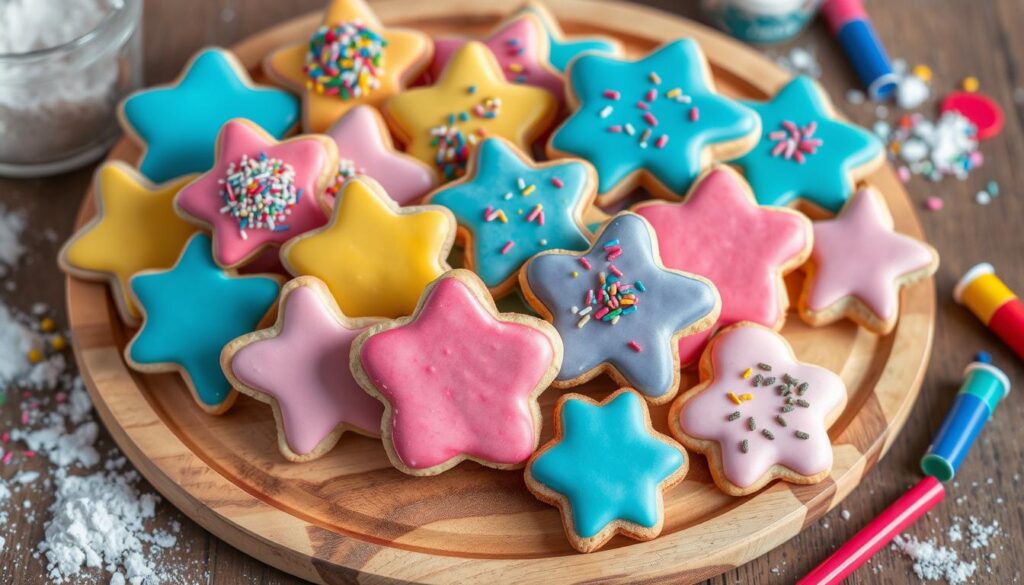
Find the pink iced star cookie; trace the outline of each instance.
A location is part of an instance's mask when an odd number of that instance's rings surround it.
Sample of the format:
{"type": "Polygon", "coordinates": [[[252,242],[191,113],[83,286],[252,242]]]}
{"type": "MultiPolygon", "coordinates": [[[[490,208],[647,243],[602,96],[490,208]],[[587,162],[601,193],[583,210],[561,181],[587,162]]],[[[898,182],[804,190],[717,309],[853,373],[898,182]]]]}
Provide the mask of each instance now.
{"type": "Polygon", "coordinates": [[[349,348],[358,335],[381,320],[372,318],[352,319],[345,316],[338,308],[325,284],[314,277],[305,276],[289,281],[282,290],[278,318],[274,326],[241,336],[225,346],[221,356],[222,367],[231,384],[239,391],[272,406],[278,430],[278,444],[283,456],[292,461],[309,461],[328,453],[347,430],[373,437],[379,436],[383,409],[380,403],[365,393],[353,378],[348,365],[349,348]]]}
{"type": "Polygon", "coordinates": [[[727,494],[741,496],[755,492],[774,479],[800,484],[814,484],[826,478],[832,468],[833,454],[827,430],[843,411],[847,397],[845,384],[839,376],[827,369],[798,361],[787,341],[779,333],[755,324],[741,323],[721,330],[711,341],[700,361],[700,384],[679,397],[670,409],[669,422],[673,435],[688,448],[706,454],[714,483],[727,494]]]}
{"type": "Polygon", "coordinates": [[[180,190],[174,201],[175,209],[184,219],[212,232],[214,260],[223,268],[235,268],[249,262],[268,246],[279,246],[291,238],[326,224],[328,216],[322,201],[323,190],[334,181],[338,166],[337,147],[333,141],[323,135],[306,135],[279,142],[253,123],[237,118],[225,124],[218,135],[214,167],[180,190]]]}
{"type": "MultiPolygon", "coordinates": [[[[561,105],[564,99],[564,82],[562,76],[548,64],[549,42],[542,23],[534,14],[522,13],[501,24],[486,37],[479,40],[494,54],[508,82],[531,85],[547,90],[555,96],[561,105]]],[[[434,58],[428,70],[432,79],[438,79],[451,57],[465,44],[465,40],[460,38],[436,38],[434,58]]]]}
{"type": "Polygon", "coordinates": [[[879,334],[888,334],[895,327],[899,314],[899,295],[901,288],[929,277],[937,270],[939,259],[936,250],[925,243],[895,231],[893,221],[879,192],[869,187],[858,192],[835,219],[814,222],[814,246],[810,261],[804,266],[807,276],[798,304],[800,316],[808,323],[815,326],[825,325],[847,317],[864,327],[879,334]]]}
{"type": "Polygon", "coordinates": [[[634,211],[649,221],[656,232],[662,259],[667,267],[705,277],[713,282],[721,295],[722,309],[716,324],[702,332],[681,338],[679,346],[681,364],[691,364],[698,359],[708,340],[718,329],[743,321],[749,321],[777,330],[783,326],[789,301],[782,276],[803,264],[812,251],[812,224],[803,214],[784,208],[759,206],[747,183],[732,169],[721,166],[704,173],[681,203],[649,202],[635,206],[634,211]]]}
{"type": "Polygon", "coordinates": [[[357,175],[364,175],[376,179],[390,196],[400,205],[414,204],[438,185],[438,180],[431,167],[413,157],[396,150],[382,118],[375,108],[366,105],[353,108],[334,124],[326,133],[337,144],[339,155],[338,173],[334,184],[327,188],[328,199],[333,203],[333,197],[347,178],[357,175]]]}
{"type": "Polygon", "coordinates": [[[355,341],[351,355],[351,370],[365,390],[385,404],[381,435],[392,465],[406,473],[419,476],[436,475],[467,459],[498,469],[521,468],[540,443],[541,417],[537,397],[548,387],[561,366],[563,347],[555,329],[540,319],[516,313],[498,313],[485,285],[471,271],[453,270],[436,279],[425,291],[413,315],[373,326],[355,341]]]}

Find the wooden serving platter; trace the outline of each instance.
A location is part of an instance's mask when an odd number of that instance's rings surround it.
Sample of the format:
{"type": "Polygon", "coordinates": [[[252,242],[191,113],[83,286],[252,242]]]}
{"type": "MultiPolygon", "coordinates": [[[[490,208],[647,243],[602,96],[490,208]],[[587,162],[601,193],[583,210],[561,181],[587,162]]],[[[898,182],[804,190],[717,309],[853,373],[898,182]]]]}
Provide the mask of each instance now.
{"type": "MultiPolygon", "coordinates": [[[[301,464],[287,462],[278,452],[271,408],[243,396],[226,416],[210,416],[199,409],[177,375],[141,375],[126,368],[121,351],[133,332],[120,322],[105,286],[68,278],[67,299],[77,361],[100,416],[122,449],[150,482],[175,505],[214,534],[256,558],[301,577],[318,582],[510,582],[521,583],[657,581],[679,583],[705,579],[751,560],[799,533],[853,490],[893,442],[912,407],[930,354],[935,316],[935,293],[932,279],[905,290],[900,321],[893,334],[880,338],[846,322],[811,330],[792,315],[784,331],[800,358],[840,372],[850,391],[848,406],[831,431],[836,459],[830,478],[815,486],[775,483],[751,497],[732,498],[715,489],[702,456],[694,457],[688,478],[667,493],[664,534],[652,542],[639,543],[618,537],[597,553],[576,554],[566,541],[557,509],[538,501],[525,490],[522,472],[501,472],[466,463],[437,477],[413,478],[391,468],[379,441],[349,434],[323,459],[301,464]]],[[[735,97],[764,98],[780,88],[789,76],[753,50],[697,24],[661,12],[607,1],[562,0],[549,3],[569,34],[596,33],[617,37],[634,56],[676,37],[696,37],[709,58],[720,90],[735,97]]],[[[385,23],[422,29],[430,33],[482,34],[516,4],[501,0],[479,0],[469,3],[384,0],[373,5],[385,23]]],[[[319,14],[310,14],[266,31],[233,48],[258,80],[260,58],[277,46],[304,38],[318,25],[319,14]]],[[[923,237],[910,201],[891,169],[886,167],[868,178],[884,195],[900,232],[923,237]]],[[[550,389],[541,398],[546,424],[544,441],[551,435],[550,413],[559,392],[550,389]]],[[[140,153],[124,139],[109,156],[134,162],[140,153]]],[[[585,392],[602,397],[614,388],[608,380],[586,385],[585,392]]],[[[91,193],[85,199],[78,220],[80,226],[95,213],[91,193]]],[[[652,409],[656,426],[665,431],[668,405],[652,409]]],[[[684,374],[684,388],[694,382],[684,374]]]]}

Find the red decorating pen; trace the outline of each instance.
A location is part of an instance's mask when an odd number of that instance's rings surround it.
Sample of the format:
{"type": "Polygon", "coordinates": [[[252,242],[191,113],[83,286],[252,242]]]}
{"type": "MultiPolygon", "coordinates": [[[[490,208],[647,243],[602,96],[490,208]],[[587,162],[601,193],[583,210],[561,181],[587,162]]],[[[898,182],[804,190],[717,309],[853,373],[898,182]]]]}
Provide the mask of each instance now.
{"type": "Polygon", "coordinates": [[[829,557],[804,577],[798,581],[796,585],[831,585],[838,584],[846,577],[858,568],[876,552],[887,544],[897,535],[943,499],[945,494],[942,482],[931,476],[924,478],[893,503],[829,557]]]}

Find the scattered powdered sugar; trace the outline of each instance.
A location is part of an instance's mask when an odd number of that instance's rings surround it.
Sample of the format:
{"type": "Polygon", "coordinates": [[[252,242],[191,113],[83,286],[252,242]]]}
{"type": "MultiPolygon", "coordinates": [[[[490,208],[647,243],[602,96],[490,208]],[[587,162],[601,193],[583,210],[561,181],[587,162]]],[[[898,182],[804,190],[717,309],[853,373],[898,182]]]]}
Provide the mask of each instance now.
{"type": "Polygon", "coordinates": [[[23,211],[8,212],[5,207],[0,206],[0,276],[5,275],[16,266],[25,252],[25,246],[20,239],[26,227],[27,219],[23,211]]]}
{"type": "Polygon", "coordinates": [[[45,539],[37,549],[46,557],[49,577],[54,583],[79,582],[74,578],[85,568],[100,568],[119,576],[115,580],[136,585],[154,585],[168,581],[153,561],[156,549],[173,547],[177,540],[176,535],[160,530],[148,531],[145,522],[154,518],[159,496],[139,493],[135,486],[139,478],[136,471],[121,471],[117,465],[109,465],[107,470],[84,476],[69,475],[61,470],[56,476],[56,499],[50,510],[52,515],[45,527],[45,539]]]}
{"type": "Polygon", "coordinates": [[[999,534],[999,521],[994,521],[989,525],[985,525],[977,518],[972,515],[969,519],[968,531],[971,537],[969,544],[972,549],[976,549],[988,547],[991,539],[999,534]]]}
{"type": "Polygon", "coordinates": [[[29,351],[39,344],[38,336],[19,320],[6,305],[0,302],[0,386],[6,387],[27,375],[31,370],[32,366],[26,357],[29,351]]]}
{"type": "Polygon", "coordinates": [[[937,545],[935,538],[922,541],[911,535],[898,535],[893,542],[893,548],[913,560],[913,571],[918,578],[924,580],[944,580],[950,585],[961,585],[967,582],[974,574],[977,568],[977,564],[973,562],[966,562],[960,559],[958,553],[951,548],[937,545]]]}

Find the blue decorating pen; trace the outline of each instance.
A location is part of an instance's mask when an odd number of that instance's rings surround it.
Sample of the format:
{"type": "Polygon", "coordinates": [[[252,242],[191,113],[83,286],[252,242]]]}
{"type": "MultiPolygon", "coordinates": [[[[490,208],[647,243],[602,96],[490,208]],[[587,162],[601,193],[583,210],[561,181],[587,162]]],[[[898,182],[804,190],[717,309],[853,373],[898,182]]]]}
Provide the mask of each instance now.
{"type": "Polygon", "coordinates": [[[924,473],[942,481],[949,481],[954,477],[963,459],[1001,400],[1010,392],[1010,380],[1003,371],[989,363],[975,361],[968,365],[964,373],[964,381],[951,407],[921,462],[921,467],[924,473]]]}
{"type": "Polygon", "coordinates": [[[893,71],[889,57],[866,13],[861,0],[825,0],[821,11],[831,31],[845,52],[858,76],[868,91],[869,96],[874,100],[886,99],[896,88],[898,78],[893,71]]]}

